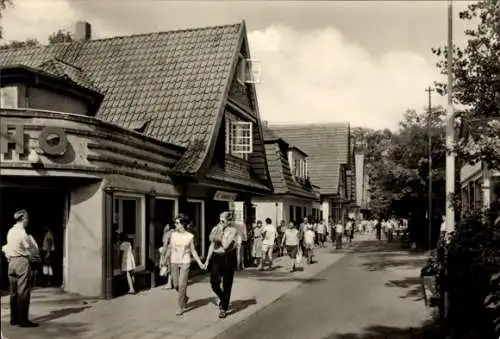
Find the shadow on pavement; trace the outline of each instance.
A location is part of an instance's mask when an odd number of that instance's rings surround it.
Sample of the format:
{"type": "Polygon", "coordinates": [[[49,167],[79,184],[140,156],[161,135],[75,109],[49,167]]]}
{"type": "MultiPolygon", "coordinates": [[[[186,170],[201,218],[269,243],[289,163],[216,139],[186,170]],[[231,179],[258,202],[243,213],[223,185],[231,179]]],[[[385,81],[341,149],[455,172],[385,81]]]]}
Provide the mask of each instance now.
{"type": "MultiPolygon", "coordinates": [[[[314,283],[326,280],[325,279],[313,278],[303,278],[295,276],[294,273],[281,271],[261,271],[250,269],[251,270],[240,271],[238,275],[239,277],[256,279],[260,281],[277,282],[291,282],[314,283]]],[[[296,271],[302,271],[305,269],[302,267],[298,267],[296,271]]]]}
{"type": "Polygon", "coordinates": [[[324,339],[440,339],[442,338],[436,325],[432,322],[428,322],[417,328],[408,327],[404,328],[378,325],[368,327],[357,333],[345,333],[341,334],[333,333],[323,338],[324,339]]]}
{"type": "Polygon", "coordinates": [[[54,339],[60,339],[79,338],[91,329],[88,324],[80,323],[65,323],[49,322],[40,325],[40,327],[31,329],[32,328],[23,328],[6,326],[2,326],[3,333],[7,338],[14,339],[20,338],[25,339],[43,339],[47,338],[54,339]]]}
{"type": "Polygon", "coordinates": [[[189,312],[209,304],[210,303],[216,303],[217,299],[216,297],[209,297],[205,298],[199,299],[193,301],[188,304],[186,308],[186,312],[189,312]]]}
{"type": "Polygon", "coordinates": [[[250,299],[238,300],[231,302],[231,310],[229,314],[231,315],[239,312],[253,305],[255,305],[257,304],[257,300],[254,298],[250,299]]]}
{"type": "Polygon", "coordinates": [[[81,307],[65,308],[53,311],[46,315],[38,317],[33,320],[36,322],[43,323],[60,318],[67,316],[67,315],[79,313],[90,307],[91,306],[85,306],[81,307]]]}
{"type": "Polygon", "coordinates": [[[400,296],[401,299],[413,298],[413,300],[419,302],[424,300],[424,293],[421,280],[419,277],[407,277],[401,280],[390,280],[384,284],[387,287],[395,287],[403,289],[407,289],[404,295],[400,296]]]}

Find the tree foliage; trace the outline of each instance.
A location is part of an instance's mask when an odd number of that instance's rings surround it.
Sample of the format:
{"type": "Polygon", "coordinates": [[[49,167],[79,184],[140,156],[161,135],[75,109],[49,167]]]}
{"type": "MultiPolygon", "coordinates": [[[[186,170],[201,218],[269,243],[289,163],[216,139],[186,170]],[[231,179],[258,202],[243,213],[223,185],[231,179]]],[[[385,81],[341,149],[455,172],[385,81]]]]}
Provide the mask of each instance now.
{"type": "MultiPolygon", "coordinates": [[[[0,49],[13,49],[25,47],[30,47],[37,46],[41,45],[37,39],[33,38],[29,38],[23,41],[12,41],[6,44],[0,45],[0,49]]],[[[68,31],[60,29],[56,32],[52,33],[48,38],[48,45],[59,43],[68,42],[74,41],[71,35],[68,31]]]]}
{"type": "MultiPolygon", "coordinates": [[[[500,21],[500,0],[480,0],[468,6],[467,10],[459,13],[460,19],[469,21],[478,20],[478,25],[473,29],[467,29],[465,33],[468,39],[465,48],[460,48],[454,45],[452,70],[453,76],[453,102],[466,108],[457,115],[457,120],[461,123],[464,133],[457,140],[455,150],[460,158],[469,163],[484,161],[492,168],[500,168],[500,116],[498,98],[499,92],[500,54],[500,41],[499,37],[500,21]]],[[[448,65],[447,61],[448,51],[446,47],[433,49],[433,53],[441,59],[436,66],[446,75],[448,65]]],[[[438,92],[443,95],[447,95],[447,85],[443,83],[436,83],[438,92]]]]}
{"type": "Polygon", "coordinates": [[[58,31],[51,34],[48,39],[49,44],[53,44],[67,42],[72,42],[73,40],[71,33],[65,30],[59,29],[58,31]]]}

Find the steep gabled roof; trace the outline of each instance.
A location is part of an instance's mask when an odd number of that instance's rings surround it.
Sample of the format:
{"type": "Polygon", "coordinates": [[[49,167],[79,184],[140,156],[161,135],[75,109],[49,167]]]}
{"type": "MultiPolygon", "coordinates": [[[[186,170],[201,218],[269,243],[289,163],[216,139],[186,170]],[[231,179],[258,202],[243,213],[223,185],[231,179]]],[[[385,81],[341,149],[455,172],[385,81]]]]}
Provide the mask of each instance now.
{"type": "Polygon", "coordinates": [[[297,182],[293,179],[287,157],[283,153],[278,142],[266,143],[266,155],[270,174],[274,190],[274,194],[281,195],[289,194],[304,198],[315,199],[314,191],[312,187],[307,187],[297,182]]]}
{"type": "MultiPolygon", "coordinates": [[[[162,141],[188,148],[176,169],[187,174],[197,173],[203,163],[211,145],[217,123],[222,113],[225,97],[235,68],[244,30],[244,23],[230,25],[116,37],[104,39],[63,43],[45,46],[0,50],[0,65],[22,64],[31,67],[36,68],[51,59],[58,60],[57,66],[70,65],[87,76],[105,97],[95,117],[127,128],[133,128],[139,124],[145,126],[144,134],[162,141]]],[[[66,74],[72,71],[65,69],[66,74]]]]}
{"type": "Polygon", "coordinates": [[[270,125],[275,134],[291,143],[297,145],[309,155],[308,160],[311,163],[310,170],[311,181],[320,186],[320,194],[327,195],[337,194],[339,189],[340,165],[348,163],[349,149],[349,124],[345,123],[332,123],[328,124],[312,124],[290,125],[270,125]]]}

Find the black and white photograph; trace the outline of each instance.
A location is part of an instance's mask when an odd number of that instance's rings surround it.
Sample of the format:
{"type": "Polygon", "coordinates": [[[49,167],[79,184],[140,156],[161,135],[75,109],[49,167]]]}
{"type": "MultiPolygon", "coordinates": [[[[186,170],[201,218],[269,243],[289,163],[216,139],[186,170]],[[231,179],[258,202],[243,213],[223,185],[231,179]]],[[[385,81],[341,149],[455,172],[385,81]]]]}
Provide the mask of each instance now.
{"type": "Polygon", "coordinates": [[[266,0],[0,0],[0,339],[500,339],[500,0],[356,0],[348,1],[266,0]]]}

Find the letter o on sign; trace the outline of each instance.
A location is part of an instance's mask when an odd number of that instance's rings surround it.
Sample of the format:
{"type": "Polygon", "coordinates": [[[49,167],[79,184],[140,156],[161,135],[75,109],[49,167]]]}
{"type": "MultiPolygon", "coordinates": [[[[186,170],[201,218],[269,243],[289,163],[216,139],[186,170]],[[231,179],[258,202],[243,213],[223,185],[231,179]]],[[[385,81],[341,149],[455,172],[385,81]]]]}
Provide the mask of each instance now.
{"type": "Polygon", "coordinates": [[[68,145],[68,141],[66,135],[62,129],[58,127],[45,127],[41,132],[39,136],[39,146],[46,154],[55,156],[64,154],[66,150],[68,145]]]}

